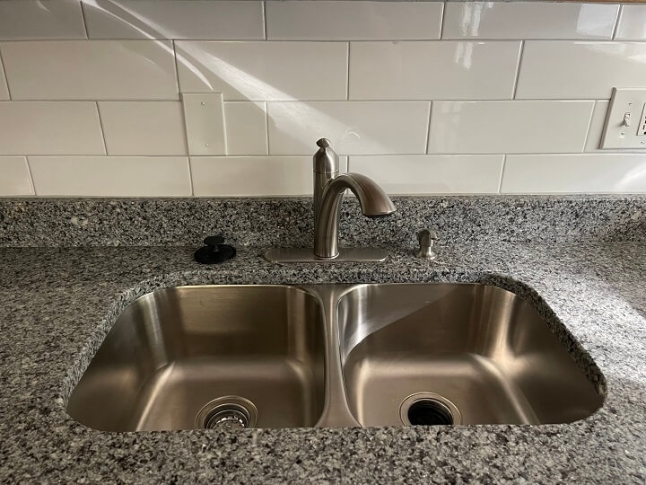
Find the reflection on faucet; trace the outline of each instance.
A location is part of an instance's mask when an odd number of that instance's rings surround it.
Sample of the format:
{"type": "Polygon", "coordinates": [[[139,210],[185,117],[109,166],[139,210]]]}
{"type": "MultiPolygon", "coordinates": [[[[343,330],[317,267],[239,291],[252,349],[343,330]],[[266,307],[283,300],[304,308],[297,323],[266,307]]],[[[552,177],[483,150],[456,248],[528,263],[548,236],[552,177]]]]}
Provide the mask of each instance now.
{"type": "Polygon", "coordinates": [[[378,217],[390,215],[396,210],[392,201],[376,182],[364,175],[353,173],[339,175],[339,165],[338,156],[330,146],[329,140],[322,138],[317,143],[319,149],[314,156],[314,208],[315,232],[314,251],[307,249],[272,249],[265,254],[265,258],[272,262],[383,261],[386,257],[386,252],[378,249],[345,249],[338,251],[338,232],[341,203],[346,189],[351,190],[358,198],[363,214],[369,217],[378,217]]]}

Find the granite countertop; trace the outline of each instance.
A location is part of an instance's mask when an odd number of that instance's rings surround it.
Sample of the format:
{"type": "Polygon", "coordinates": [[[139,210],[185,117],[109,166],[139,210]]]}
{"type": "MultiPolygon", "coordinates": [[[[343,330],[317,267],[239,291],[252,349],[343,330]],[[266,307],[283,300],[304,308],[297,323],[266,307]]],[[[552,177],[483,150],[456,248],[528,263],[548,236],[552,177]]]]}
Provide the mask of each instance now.
{"type": "Polygon", "coordinates": [[[273,265],[261,259],[262,248],[308,245],[312,238],[311,199],[148,199],[130,200],[0,199],[0,483],[346,483],[350,484],[399,483],[646,483],[646,250],[646,196],[501,197],[501,196],[396,198],[397,214],[373,221],[360,216],[354,201],[344,203],[341,224],[342,245],[388,247],[392,257],[383,264],[303,265],[273,265]],[[92,430],[74,421],[65,412],[65,402],[120,311],[133,299],[156,288],[186,284],[464,281],[500,285],[531,301],[563,341],[565,327],[583,348],[570,346],[571,353],[590,377],[601,374],[608,393],[603,407],[588,419],[566,425],[314,429],[256,429],[225,433],[212,430],[169,432],[108,433],[92,430]],[[192,252],[206,234],[221,233],[238,248],[238,257],[217,267],[203,267],[193,261],[192,252]],[[425,226],[440,230],[440,260],[430,263],[412,257],[416,231],[425,226]]]}
{"type": "Polygon", "coordinates": [[[216,267],[203,267],[192,261],[192,247],[0,248],[0,378],[0,483],[507,483],[646,483],[646,282],[646,255],[641,242],[563,244],[483,242],[478,244],[451,244],[440,248],[440,261],[429,263],[412,257],[410,248],[393,248],[390,260],[383,264],[311,265],[273,265],[260,258],[261,248],[240,247],[238,258],[216,267]],[[467,426],[423,428],[261,429],[224,433],[207,430],[171,432],[111,433],[88,429],[68,417],[63,406],[66,399],[117,314],[132,299],[155,288],[180,284],[223,283],[385,282],[468,281],[496,284],[530,294],[534,289],[595,361],[608,382],[606,404],[589,419],[571,424],[532,426],[467,426]]]}

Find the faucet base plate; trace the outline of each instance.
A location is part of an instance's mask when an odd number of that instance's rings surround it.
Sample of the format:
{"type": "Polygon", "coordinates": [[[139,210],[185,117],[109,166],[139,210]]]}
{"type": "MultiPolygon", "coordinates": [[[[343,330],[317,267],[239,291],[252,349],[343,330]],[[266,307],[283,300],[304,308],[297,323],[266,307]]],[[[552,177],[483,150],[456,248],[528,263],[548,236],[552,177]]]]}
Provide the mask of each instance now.
{"type": "Polygon", "coordinates": [[[331,259],[323,259],[316,256],[311,248],[275,248],[267,251],[263,254],[266,260],[273,263],[338,263],[361,262],[384,262],[387,258],[388,254],[385,249],[371,248],[340,248],[338,257],[331,259]]]}

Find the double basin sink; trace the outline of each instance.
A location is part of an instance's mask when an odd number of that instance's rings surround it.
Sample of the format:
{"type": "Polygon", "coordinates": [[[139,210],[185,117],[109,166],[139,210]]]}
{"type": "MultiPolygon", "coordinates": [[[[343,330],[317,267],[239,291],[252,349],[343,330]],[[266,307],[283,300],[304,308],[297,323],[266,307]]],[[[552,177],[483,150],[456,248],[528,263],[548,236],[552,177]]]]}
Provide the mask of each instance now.
{"type": "Polygon", "coordinates": [[[67,410],[78,422],[95,429],[109,431],[307,427],[567,423],[588,417],[602,405],[602,396],[531,304],[498,286],[433,283],[429,284],[384,284],[273,286],[186,286],[158,290],[133,301],[120,315],[69,398],[67,410]]]}

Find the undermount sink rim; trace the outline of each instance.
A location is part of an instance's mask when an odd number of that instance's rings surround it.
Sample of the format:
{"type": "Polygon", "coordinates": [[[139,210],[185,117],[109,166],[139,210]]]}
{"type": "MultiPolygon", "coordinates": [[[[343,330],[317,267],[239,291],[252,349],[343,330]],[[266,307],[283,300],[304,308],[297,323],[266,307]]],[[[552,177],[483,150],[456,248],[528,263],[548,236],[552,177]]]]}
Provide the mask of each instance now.
{"type": "MultiPolygon", "coordinates": [[[[95,346],[96,350],[90,356],[90,361],[94,358],[98,350],[102,346],[117,320],[127,307],[142,299],[148,298],[157,292],[190,288],[238,288],[242,287],[253,288],[281,288],[307,295],[320,301],[321,297],[315,288],[330,287],[337,288],[336,306],[344,296],[361,286],[405,286],[409,285],[422,286],[435,285],[490,286],[526,301],[538,312],[547,310],[547,314],[554,311],[533,288],[510,278],[503,277],[508,284],[504,286],[488,281],[426,281],[400,282],[320,283],[280,283],[276,284],[268,283],[232,283],[220,284],[216,283],[171,285],[164,287],[157,287],[119,304],[120,311],[117,312],[113,322],[107,329],[95,346]],[[509,281],[520,285],[522,292],[508,289],[509,281]],[[536,299],[537,297],[541,308],[537,308],[536,299]],[[532,298],[527,298],[527,293],[531,294],[532,298]]],[[[579,343],[568,327],[554,314],[555,318],[547,319],[542,313],[541,316],[550,332],[556,335],[555,327],[565,334],[577,345],[573,348],[559,339],[564,349],[575,361],[582,372],[586,370],[580,360],[576,358],[571,350],[575,350],[578,356],[585,355],[591,358],[587,352],[579,343]]],[[[602,399],[602,404],[593,414],[597,412],[603,405],[606,396],[605,377],[593,360],[593,373],[598,380],[596,384],[597,390],[602,399]]],[[[79,379],[71,388],[68,398],[76,387],[83,375],[87,370],[87,366],[79,375],[79,379]]],[[[343,424],[343,426],[362,426],[354,420],[354,422],[343,424]]],[[[508,424],[481,424],[480,426],[508,426],[508,424]]],[[[66,412],[69,399],[65,399],[65,406],[66,412]]],[[[589,381],[594,384],[588,374],[584,372],[589,381]]],[[[320,426],[318,422],[314,427],[329,427],[328,425],[320,426]]],[[[333,422],[331,427],[338,427],[333,422]]]]}

